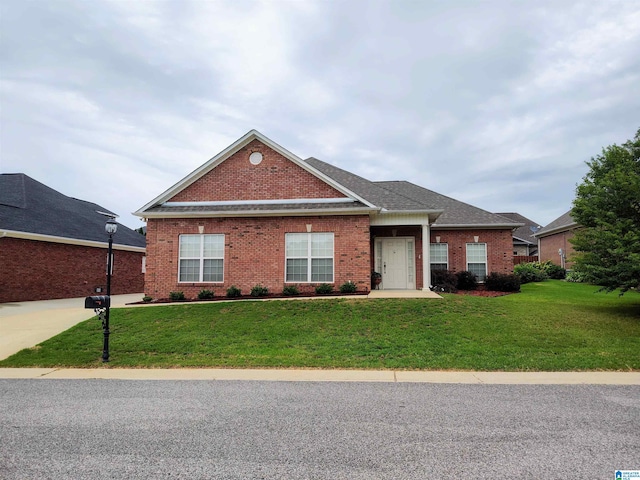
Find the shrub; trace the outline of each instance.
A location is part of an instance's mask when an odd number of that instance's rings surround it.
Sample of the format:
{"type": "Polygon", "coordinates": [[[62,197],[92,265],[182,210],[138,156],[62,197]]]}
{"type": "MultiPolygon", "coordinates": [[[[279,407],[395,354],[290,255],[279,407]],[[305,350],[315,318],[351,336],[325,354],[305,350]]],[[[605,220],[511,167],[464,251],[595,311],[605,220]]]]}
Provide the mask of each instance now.
{"type": "Polygon", "coordinates": [[[355,283],[351,281],[348,281],[341,285],[340,284],[339,291],[342,293],[354,293],[357,291],[357,287],[355,283]]]}
{"type": "Polygon", "coordinates": [[[144,302],[150,302],[152,301],[152,297],[150,296],[145,295],[145,297],[144,295],[142,299],[143,301],[144,302]]]}
{"type": "Polygon", "coordinates": [[[181,291],[173,291],[169,293],[169,297],[171,301],[183,301],[185,300],[185,296],[183,292],[181,291]]]}
{"type": "Polygon", "coordinates": [[[442,292],[451,293],[455,293],[457,289],[458,278],[454,272],[447,270],[431,270],[431,276],[432,290],[442,292]]]}
{"type": "Polygon", "coordinates": [[[554,279],[564,279],[566,276],[566,269],[549,261],[542,264],[543,271],[547,274],[549,278],[554,279]]]}
{"type": "Polygon", "coordinates": [[[472,272],[468,271],[462,271],[456,273],[457,281],[457,288],[461,290],[473,290],[477,289],[478,283],[477,275],[472,272]]]}
{"type": "Polygon", "coordinates": [[[229,298],[236,298],[241,296],[241,289],[240,289],[234,285],[233,285],[228,288],[226,292],[226,296],[229,298]]]}
{"type": "Polygon", "coordinates": [[[251,290],[250,294],[254,297],[260,297],[268,295],[268,288],[260,285],[255,285],[251,290]]]}
{"type": "Polygon", "coordinates": [[[575,270],[573,270],[566,273],[566,280],[567,282],[578,283],[586,283],[589,281],[587,277],[587,275],[582,272],[575,270]]]}
{"type": "Polygon", "coordinates": [[[210,299],[214,298],[214,293],[212,290],[202,289],[198,294],[198,299],[204,300],[205,299],[210,299]]]}
{"type": "Polygon", "coordinates": [[[315,292],[320,295],[325,294],[331,294],[333,291],[333,286],[329,284],[324,283],[315,287],[315,292]]]}
{"type": "Polygon", "coordinates": [[[486,277],[485,284],[487,289],[492,291],[507,292],[519,292],[521,283],[518,276],[511,274],[504,274],[493,272],[486,277]]]}
{"type": "Polygon", "coordinates": [[[299,295],[300,293],[299,289],[294,285],[288,285],[283,288],[283,295],[288,296],[292,296],[299,295]]]}
{"type": "Polygon", "coordinates": [[[520,278],[521,284],[524,284],[532,282],[540,282],[545,280],[549,277],[544,271],[539,263],[523,263],[514,266],[514,274],[520,278]]]}

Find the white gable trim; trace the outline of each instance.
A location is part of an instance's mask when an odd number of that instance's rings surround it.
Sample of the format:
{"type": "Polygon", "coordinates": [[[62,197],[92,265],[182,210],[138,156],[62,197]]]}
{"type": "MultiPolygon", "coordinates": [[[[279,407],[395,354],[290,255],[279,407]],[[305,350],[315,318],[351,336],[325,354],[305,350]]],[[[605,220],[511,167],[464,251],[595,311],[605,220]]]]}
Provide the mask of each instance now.
{"type": "Polygon", "coordinates": [[[256,130],[252,130],[195,170],[157,197],[132,214],[142,217],[145,217],[145,210],[164,203],[168,200],[187,187],[195,182],[223,162],[233,154],[256,139],[294,163],[309,173],[313,175],[342,193],[346,196],[361,202],[369,207],[376,208],[373,204],[361,197],[305,162],[300,158],[266,137],[256,130]]]}
{"type": "Polygon", "coordinates": [[[165,202],[161,205],[164,207],[179,207],[202,206],[229,206],[252,205],[273,205],[296,204],[323,204],[346,203],[355,203],[355,199],[346,197],[341,197],[337,198],[315,198],[293,199],[250,200],[215,201],[171,202],[165,202]]]}

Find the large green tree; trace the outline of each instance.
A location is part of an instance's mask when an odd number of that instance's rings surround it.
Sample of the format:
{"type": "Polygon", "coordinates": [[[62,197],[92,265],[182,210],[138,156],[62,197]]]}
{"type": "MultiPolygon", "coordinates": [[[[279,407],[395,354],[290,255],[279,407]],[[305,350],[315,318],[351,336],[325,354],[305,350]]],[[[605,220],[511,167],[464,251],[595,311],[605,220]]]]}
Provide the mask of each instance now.
{"type": "Polygon", "coordinates": [[[575,266],[576,270],[585,273],[590,280],[610,291],[620,288],[622,293],[630,289],[640,287],[640,128],[633,139],[620,146],[614,144],[603,149],[602,154],[597,156],[587,163],[590,169],[577,189],[572,212],[573,219],[584,228],[577,230],[572,242],[577,252],[575,266]]]}

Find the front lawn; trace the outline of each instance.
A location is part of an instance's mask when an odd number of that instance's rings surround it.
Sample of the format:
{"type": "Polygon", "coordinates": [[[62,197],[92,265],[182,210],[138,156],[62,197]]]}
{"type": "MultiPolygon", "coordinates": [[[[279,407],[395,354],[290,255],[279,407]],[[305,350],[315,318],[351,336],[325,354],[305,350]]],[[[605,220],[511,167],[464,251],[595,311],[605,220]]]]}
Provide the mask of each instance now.
{"type": "MultiPolygon", "coordinates": [[[[406,299],[388,299],[370,300],[359,298],[289,301],[210,303],[115,309],[111,312],[111,367],[345,368],[364,369],[441,369],[518,371],[640,370],[640,293],[629,292],[620,298],[617,294],[595,293],[598,287],[555,281],[523,285],[522,293],[493,298],[446,294],[444,300],[406,299]]],[[[92,318],[35,347],[23,350],[0,363],[0,367],[101,367],[102,331],[98,319],[92,318]]]]}

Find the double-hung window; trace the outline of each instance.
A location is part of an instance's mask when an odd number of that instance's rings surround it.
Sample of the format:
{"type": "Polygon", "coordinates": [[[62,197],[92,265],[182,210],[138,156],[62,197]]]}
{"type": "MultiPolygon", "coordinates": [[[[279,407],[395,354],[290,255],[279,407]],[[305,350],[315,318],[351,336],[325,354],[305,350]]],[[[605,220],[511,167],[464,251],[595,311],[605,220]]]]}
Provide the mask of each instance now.
{"type": "Polygon", "coordinates": [[[466,245],[467,263],[467,270],[477,275],[479,281],[484,281],[487,275],[487,251],[485,243],[469,243],[466,245]]]}
{"type": "Polygon", "coordinates": [[[334,233],[289,233],[285,235],[286,265],[285,282],[321,282],[334,283],[334,233]]]}
{"type": "Polygon", "coordinates": [[[179,282],[223,282],[224,260],[224,234],[205,234],[203,235],[180,235],[179,256],[179,282]]]}
{"type": "Polygon", "coordinates": [[[430,270],[448,270],[448,243],[431,243],[430,246],[430,270]]]}

